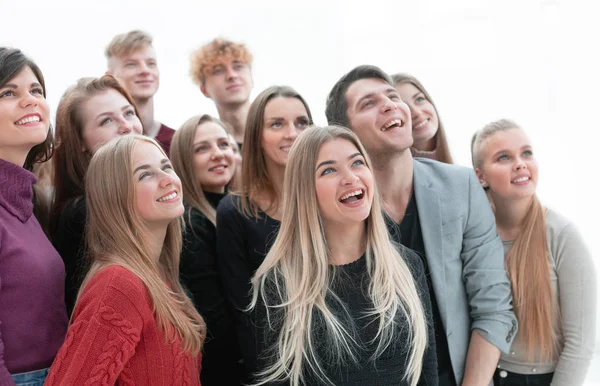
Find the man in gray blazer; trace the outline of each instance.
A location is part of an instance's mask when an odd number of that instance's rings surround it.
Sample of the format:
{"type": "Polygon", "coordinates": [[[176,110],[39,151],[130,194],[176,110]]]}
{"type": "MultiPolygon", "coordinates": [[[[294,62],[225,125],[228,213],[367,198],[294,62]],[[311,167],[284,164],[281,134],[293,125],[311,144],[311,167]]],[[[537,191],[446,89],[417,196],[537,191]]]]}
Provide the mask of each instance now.
{"type": "Polygon", "coordinates": [[[423,159],[413,159],[409,149],[413,142],[411,116],[408,106],[402,101],[389,76],[375,66],[359,66],[342,77],[331,90],[327,100],[326,114],[329,124],[337,124],[348,127],[356,133],[369,153],[393,237],[397,241],[417,251],[423,256],[429,282],[436,336],[440,385],[484,386],[490,384],[501,350],[507,353],[517,330],[517,322],[512,310],[510,286],[504,266],[503,247],[497,234],[493,213],[482,189],[471,169],[423,159]]]}

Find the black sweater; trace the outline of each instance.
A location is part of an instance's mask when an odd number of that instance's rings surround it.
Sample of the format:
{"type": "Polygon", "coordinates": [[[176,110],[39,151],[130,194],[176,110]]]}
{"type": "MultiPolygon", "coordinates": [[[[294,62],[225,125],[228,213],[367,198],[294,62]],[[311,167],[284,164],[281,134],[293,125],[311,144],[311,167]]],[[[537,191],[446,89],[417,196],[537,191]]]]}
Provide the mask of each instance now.
{"type": "MultiPolygon", "coordinates": [[[[206,216],[196,209],[186,206],[184,217],[186,227],[180,263],[180,276],[182,283],[190,295],[198,311],[207,325],[207,334],[203,349],[201,380],[203,386],[222,385],[227,386],[240,385],[242,380],[242,371],[241,356],[231,312],[226,302],[222,281],[217,268],[216,239],[216,229],[206,216]]],[[[206,199],[215,207],[224,195],[205,192],[206,199]]]]}
{"type": "Polygon", "coordinates": [[[53,242],[56,249],[64,261],[66,277],[65,292],[65,299],[69,316],[72,312],[74,307],[77,294],[81,283],[87,272],[89,265],[85,258],[86,253],[85,240],[86,212],[86,201],[84,197],[78,197],[71,200],[67,203],[56,221],[56,228],[54,233],[53,242]]]}
{"type": "Polygon", "coordinates": [[[246,369],[246,381],[250,373],[256,372],[256,359],[255,332],[248,314],[244,310],[249,306],[251,299],[251,285],[250,281],[256,270],[262,263],[276,236],[280,223],[261,212],[259,218],[248,218],[241,211],[240,197],[230,195],[221,200],[217,210],[217,247],[219,271],[223,280],[226,296],[233,310],[237,334],[246,369]]]}
{"type": "MultiPolygon", "coordinates": [[[[365,317],[365,311],[372,308],[372,303],[368,297],[368,291],[370,279],[367,273],[365,256],[352,263],[332,268],[336,270],[331,286],[332,290],[339,298],[349,313],[354,329],[347,329],[362,348],[355,350],[358,361],[339,366],[332,362],[331,355],[332,344],[328,342],[324,333],[322,315],[315,312],[312,332],[313,340],[316,344],[316,353],[327,376],[336,386],[408,386],[408,381],[403,379],[409,354],[407,320],[402,314],[398,315],[396,333],[393,341],[375,361],[371,359],[377,345],[369,342],[374,338],[377,331],[377,320],[373,317],[365,317]]],[[[423,360],[423,368],[418,385],[438,386],[437,366],[434,331],[427,285],[421,260],[415,253],[402,247],[401,253],[413,273],[419,294],[424,306],[428,328],[428,343],[423,360]]],[[[270,329],[266,321],[264,305],[259,303],[254,318],[257,325],[263,328],[257,328],[257,352],[260,369],[271,363],[270,356],[280,330],[280,318],[275,311],[271,311],[271,324],[270,329]]],[[[348,320],[344,315],[339,303],[328,297],[326,300],[330,308],[341,321],[348,320]]],[[[315,378],[314,372],[305,369],[305,385],[320,385],[324,383],[315,378]]]]}

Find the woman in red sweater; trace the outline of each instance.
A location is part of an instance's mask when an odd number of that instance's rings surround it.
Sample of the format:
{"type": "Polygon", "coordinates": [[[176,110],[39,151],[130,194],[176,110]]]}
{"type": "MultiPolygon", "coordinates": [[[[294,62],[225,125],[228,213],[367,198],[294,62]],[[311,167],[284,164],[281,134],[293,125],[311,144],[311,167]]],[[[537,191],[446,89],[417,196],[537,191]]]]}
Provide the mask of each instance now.
{"type": "Polygon", "coordinates": [[[181,197],[181,183],[165,153],[154,140],[140,135],[119,137],[98,149],[91,162],[86,177],[86,193],[88,217],[87,239],[92,265],[81,287],[65,342],[51,368],[46,385],[85,385],[99,383],[106,385],[199,385],[201,349],[205,334],[205,324],[179,283],[179,260],[181,245],[180,222],[184,209],[181,197]]]}

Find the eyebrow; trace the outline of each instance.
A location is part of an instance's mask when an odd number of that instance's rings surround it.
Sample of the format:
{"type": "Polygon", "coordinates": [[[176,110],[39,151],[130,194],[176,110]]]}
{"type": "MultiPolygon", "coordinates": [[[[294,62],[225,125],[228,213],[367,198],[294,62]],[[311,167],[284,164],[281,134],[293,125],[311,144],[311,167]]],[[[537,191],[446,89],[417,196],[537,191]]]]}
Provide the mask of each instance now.
{"type": "MultiPolygon", "coordinates": [[[[326,160],[328,161],[324,161],[318,164],[315,170],[317,170],[321,167],[323,166],[335,164],[337,162],[333,160],[326,160]]],[[[347,160],[350,160],[358,156],[362,156],[363,155],[359,152],[357,152],[347,157],[347,160]]]]}
{"type": "MultiPolygon", "coordinates": [[[[503,153],[509,153],[510,151],[506,149],[502,149],[494,153],[493,156],[494,158],[499,155],[503,153]]],[[[533,148],[532,147],[532,146],[528,144],[529,145],[525,145],[520,148],[520,151],[527,149],[533,148]]]]}
{"type": "MultiPolygon", "coordinates": [[[[103,116],[108,116],[112,115],[112,112],[105,112],[98,114],[96,118],[97,119],[103,116]]],[[[128,105],[124,105],[121,109],[121,111],[124,111],[128,109],[134,107],[130,104],[126,104],[128,105]]]]}
{"type": "MultiPolygon", "coordinates": [[[[363,100],[371,98],[375,96],[377,94],[375,93],[369,93],[358,99],[359,100],[355,103],[355,107],[356,106],[360,105],[363,100]]],[[[398,92],[395,88],[391,87],[389,87],[383,92],[387,94],[393,93],[398,94],[398,92]]]]}
{"type": "MultiPolygon", "coordinates": [[[[4,88],[3,86],[2,88],[18,89],[18,87],[17,85],[12,83],[7,83],[9,84],[5,84],[4,88]]],[[[31,83],[30,88],[37,87],[42,87],[40,83],[34,82],[35,83],[31,83]]]]}
{"type": "MultiPolygon", "coordinates": [[[[133,173],[134,174],[141,170],[146,170],[151,168],[151,165],[147,164],[145,164],[136,168],[133,173]]],[[[169,162],[170,161],[166,158],[162,159],[160,162],[161,166],[162,165],[169,162]]]]}
{"type": "MultiPolygon", "coordinates": [[[[195,146],[199,144],[206,143],[210,142],[212,140],[206,139],[208,140],[201,140],[193,143],[193,146],[195,146]]],[[[222,136],[224,137],[219,137],[215,139],[218,141],[224,140],[228,142],[229,142],[229,137],[227,136],[222,136]]]]}

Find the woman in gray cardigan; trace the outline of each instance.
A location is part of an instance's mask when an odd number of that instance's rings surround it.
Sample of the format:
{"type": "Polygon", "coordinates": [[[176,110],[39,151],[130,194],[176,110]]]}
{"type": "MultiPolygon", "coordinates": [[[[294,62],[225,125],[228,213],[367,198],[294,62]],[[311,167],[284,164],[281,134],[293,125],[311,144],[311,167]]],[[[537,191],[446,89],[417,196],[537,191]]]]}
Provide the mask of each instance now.
{"type": "Polygon", "coordinates": [[[538,167],[530,142],[521,128],[512,121],[500,120],[489,124],[474,135],[472,142],[472,161],[479,180],[487,192],[495,213],[498,233],[503,241],[507,271],[512,283],[514,306],[519,323],[519,331],[509,353],[501,356],[494,380],[496,386],[529,385],[582,386],[594,352],[596,317],[596,278],[594,262],[581,236],[572,223],[554,211],[543,207],[535,195],[538,176],[538,167]]]}

